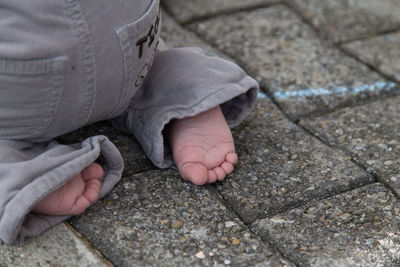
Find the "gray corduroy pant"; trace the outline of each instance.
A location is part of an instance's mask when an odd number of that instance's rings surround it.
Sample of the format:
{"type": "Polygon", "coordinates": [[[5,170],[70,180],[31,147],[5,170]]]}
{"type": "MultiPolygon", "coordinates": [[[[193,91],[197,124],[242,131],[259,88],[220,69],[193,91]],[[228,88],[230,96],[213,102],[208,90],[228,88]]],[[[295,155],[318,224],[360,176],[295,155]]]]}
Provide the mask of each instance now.
{"type": "Polygon", "coordinates": [[[47,216],[30,212],[31,208],[45,196],[65,183],[102,155],[105,160],[101,192],[102,197],[119,181],[123,168],[123,161],[116,147],[104,136],[92,136],[80,144],[68,145],[58,144],[53,138],[99,120],[111,120],[114,126],[135,136],[152,162],[160,168],[165,168],[172,164],[172,157],[167,151],[162,134],[163,127],[172,119],[193,116],[220,104],[230,128],[237,125],[251,109],[256,99],[258,87],[257,83],[235,64],[222,59],[206,56],[199,48],[179,48],[167,49],[159,38],[161,24],[159,0],[34,0],[0,0],[0,239],[10,244],[38,234],[67,218],[67,216],[47,216]]]}

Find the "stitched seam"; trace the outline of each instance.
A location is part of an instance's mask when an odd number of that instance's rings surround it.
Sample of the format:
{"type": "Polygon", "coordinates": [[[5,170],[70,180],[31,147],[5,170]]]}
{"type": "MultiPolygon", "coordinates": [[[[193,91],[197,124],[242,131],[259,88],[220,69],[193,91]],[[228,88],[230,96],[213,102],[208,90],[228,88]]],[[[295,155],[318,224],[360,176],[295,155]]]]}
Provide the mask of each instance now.
{"type": "Polygon", "coordinates": [[[135,24],[140,22],[143,18],[145,19],[153,10],[157,4],[159,5],[158,0],[152,0],[148,8],[143,15],[136,20],[132,22],[125,25],[116,31],[116,35],[119,40],[121,51],[124,61],[124,81],[122,91],[118,99],[118,103],[112,111],[107,114],[107,118],[111,118],[118,115],[117,112],[120,111],[123,100],[127,95],[129,91],[136,90],[135,86],[135,78],[134,72],[135,66],[134,60],[135,56],[133,53],[136,43],[132,43],[134,39],[133,34],[135,33],[131,33],[130,27],[135,24]]]}
{"type": "Polygon", "coordinates": [[[134,68],[132,60],[133,56],[131,45],[132,45],[130,40],[129,39],[130,37],[127,29],[125,27],[118,31],[117,32],[117,37],[119,38],[120,42],[121,51],[123,56],[124,62],[124,81],[123,88],[118,100],[118,103],[112,111],[107,114],[107,117],[112,117],[114,114],[120,107],[121,101],[122,103],[123,96],[125,96],[127,91],[132,88],[133,84],[134,84],[133,77],[133,76],[130,70],[134,68]]]}
{"type": "MultiPolygon", "coordinates": [[[[46,113],[45,111],[45,119],[43,119],[43,124],[46,125],[43,130],[40,134],[43,135],[50,126],[52,121],[54,121],[55,117],[56,110],[59,105],[61,101],[61,96],[64,90],[64,78],[65,64],[62,64],[61,69],[60,69],[58,74],[56,75],[52,75],[52,79],[51,79],[53,95],[48,106],[47,111],[46,113]],[[53,89],[56,88],[56,90],[53,89]]],[[[55,68],[56,71],[59,68],[55,68]]],[[[56,64],[58,63],[53,63],[56,64]]]]}
{"type": "Polygon", "coordinates": [[[81,51],[83,51],[83,55],[79,58],[82,61],[83,71],[85,75],[84,84],[84,88],[86,88],[86,92],[84,94],[84,102],[80,108],[79,115],[80,113],[80,122],[86,124],[94,108],[96,90],[97,86],[96,81],[96,63],[93,40],[92,39],[90,29],[87,22],[79,0],[67,0],[67,10],[68,14],[74,21],[76,28],[78,34],[81,51]]]}

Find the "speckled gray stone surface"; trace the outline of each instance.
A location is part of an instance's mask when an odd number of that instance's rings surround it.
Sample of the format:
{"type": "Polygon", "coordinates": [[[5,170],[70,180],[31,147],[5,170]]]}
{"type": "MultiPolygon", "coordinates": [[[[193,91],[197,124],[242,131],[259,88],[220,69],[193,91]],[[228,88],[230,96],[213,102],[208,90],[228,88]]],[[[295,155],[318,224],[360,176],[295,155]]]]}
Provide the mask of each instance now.
{"type": "Polygon", "coordinates": [[[361,60],[373,66],[383,73],[387,75],[400,82],[400,51],[399,47],[400,41],[400,32],[394,33],[375,37],[367,39],[344,44],[342,46],[345,50],[354,55],[361,60]]]}
{"type": "Polygon", "coordinates": [[[278,247],[281,252],[300,266],[399,266],[400,262],[400,202],[390,191],[380,184],[373,184],[368,186],[344,193],[328,199],[286,212],[273,217],[261,220],[253,224],[252,228],[266,240],[278,247]]]}
{"type": "Polygon", "coordinates": [[[199,38],[192,32],[188,31],[176,23],[169,15],[162,11],[162,24],[161,37],[165,43],[169,47],[198,47],[202,48],[207,55],[214,56],[223,57],[221,58],[230,59],[218,50],[212,47],[208,44],[199,38]]]}
{"type": "Polygon", "coordinates": [[[189,0],[191,1],[183,0],[162,0],[161,2],[163,6],[168,12],[172,14],[175,19],[181,23],[185,23],[206,17],[226,12],[230,12],[237,11],[244,8],[249,8],[259,6],[265,4],[280,2],[280,0],[248,0],[244,1],[226,0],[189,0]]]}
{"type": "Polygon", "coordinates": [[[400,130],[399,126],[400,118],[400,97],[393,98],[374,102],[367,105],[339,110],[333,113],[320,117],[308,119],[300,122],[304,127],[313,132],[332,146],[340,147],[342,149],[356,161],[367,169],[392,186],[400,196],[400,130]]]}
{"type": "Polygon", "coordinates": [[[9,246],[0,243],[0,267],[40,266],[63,266],[68,267],[73,266],[92,267],[90,266],[109,267],[113,265],[104,259],[101,254],[91,248],[92,247],[73,230],[64,224],[60,224],[37,238],[30,239],[19,245],[9,246]]]}
{"type": "Polygon", "coordinates": [[[251,233],[243,223],[230,211],[226,208],[211,187],[198,187],[182,180],[176,172],[171,170],[162,170],[143,173],[124,178],[108,196],[86,212],[84,216],[73,219],[71,223],[75,227],[108,258],[118,266],[147,266],[151,265],[176,266],[218,266],[231,265],[238,266],[244,264],[251,266],[258,264],[266,265],[271,264],[278,266],[292,266],[291,263],[280,257],[276,251],[265,244],[256,236],[251,233]]]}
{"type": "Polygon", "coordinates": [[[57,138],[58,141],[62,143],[69,144],[73,143],[80,142],[86,138],[91,136],[98,135],[104,135],[108,137],[116,146],[119,150],[124,160],[125,166],[124,170],[123,175],[129,175],[149,170],[156,169],[156,168],[146,156],[143,151],[139,144],[136,140],[133,135],[123,133],[113,128],[110,123],[103,121],[79,129],[75,131],[57,138]]]}
{"type": "Polygon", "coordinates": [[[355,39],[364,36],[395,29],[400,29],[400,2],[396,0],[336,0],[332,1],[310,0],[285,0],[300,12],[315,28],[319,29],[321,34],[332,41],[337,42],[355,39]]]}
{"type": "Polygon", "coordinates": [[[251,12],[242,12],[195,23],[190,25],[190,29],[195,31],[202,37],[239,62],[246,70],[260,81],[262,86],[272,95],[286,113],[294,119],[300,118],[310,114],[330,111],[342,106],[351,105],[363,100],[377,97],[387,94],[400,92],[400,88],[387,81],[364,65],[349,57],[337,49],[326,45],[319,39],[311,28],[303,23],[301,19],[285,6],[275,5],[268,8],[259,9],[251,12]]]}
{"type": "Polygon", "coordinates": [[[267,100],[259,100],[256,110],[237,128],[233,132],[236,142],[239,161],[234,173],[217,187],[223,197],[246,223],[250,223],[259,218],[270,216],[301,205],[314,199],[319,199],[351,189],[373,181],[372,177],[349,160],[344,154],[329,148],[286,119],[275,110],[267,100]]]}

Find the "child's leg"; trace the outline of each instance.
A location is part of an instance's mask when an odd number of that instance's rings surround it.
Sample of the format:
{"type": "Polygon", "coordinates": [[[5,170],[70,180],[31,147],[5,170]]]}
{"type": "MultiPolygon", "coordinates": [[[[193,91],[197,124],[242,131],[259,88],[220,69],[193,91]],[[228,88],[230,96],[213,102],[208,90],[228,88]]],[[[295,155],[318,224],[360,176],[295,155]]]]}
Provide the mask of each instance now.
{"type": "Polygon", "coordinates": [[[123,169],[123,160],[117,148],[104,136],[96,136],[85,139],[83,142],[70,145],[63,145],[53,141],[36,143],[23,141],[0,140],[0,208],[2,212],[0,218],[0,239],[8,243],[12,243],[17,239],[21,240],[25,237],[39,234],[50,227],[64,220],[70,215],[80,213],[96,199],[103,196],[110,191],[119,180],[123,169]],[[93,163],[101,154],[104,170],[98,165],[93,163]],[[99,177],[102,177],[100,189],[99,177]],[[66,216],[52,216],[54,215],[68,215],[66,216]]]}
{"type": "Polygon", "coordinates": [[[233,167],[236,163],[238,158],[235,152],[234,144],[231,132],[228,126],[219,106],[199,114],[193,117],[172,121],[167,128],[167,137],[173,153],[174,160],[183,178],[188,180],[198,185],[220,181],[233,171],[233,167]]]}
{"type": "Polygon", "coordinates": [[[161,51],[156,54],[151,68],[140,90],[132,99],[127,111],[112,121],[114,126],[124,131],[133,133],[153,163],[160,168],[166,168],[175,162],[183,178],[197,184],[211,183],[223,179],[231,172],[238,159],[235,149],[230,127],[238,125],[250,111],[255,103],[258,87],[257,82],[248,76],[235,64],[222,59],[207,56],[200,50],[196,48],[177,48],[167,49],[163,46],[161,51]]]}

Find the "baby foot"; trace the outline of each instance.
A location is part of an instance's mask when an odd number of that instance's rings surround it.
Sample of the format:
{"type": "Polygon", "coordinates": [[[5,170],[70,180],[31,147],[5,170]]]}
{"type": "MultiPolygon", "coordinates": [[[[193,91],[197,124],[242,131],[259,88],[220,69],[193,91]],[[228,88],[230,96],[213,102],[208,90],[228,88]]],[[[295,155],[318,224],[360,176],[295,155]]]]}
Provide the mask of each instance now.
{"type": "Polygon", "coordinates": [[[199,114],[193,117],[177,120],[173,120],[167,127],[167,138],[172,150],[175,163],[178,168],[181,175],[184,179],[188,180],[197,185],[216,182],[217,180],[222,181],[227,175],[231,173],[238,159],[235,149],[231,132],[219,106],[199,114]]]}
{"type": "Polygon", "coordinates": [[[99,164],[93,163],[82,171],[81,173],[75,176],[60,188],[54,191],[47,196],[33,207],[32,211],[43,214],[52,215],[76,215],[82,213],[83,211],[97,200],[99,195],[101,184],[99,180],[104,175],[103,169],[99,164]]]}

